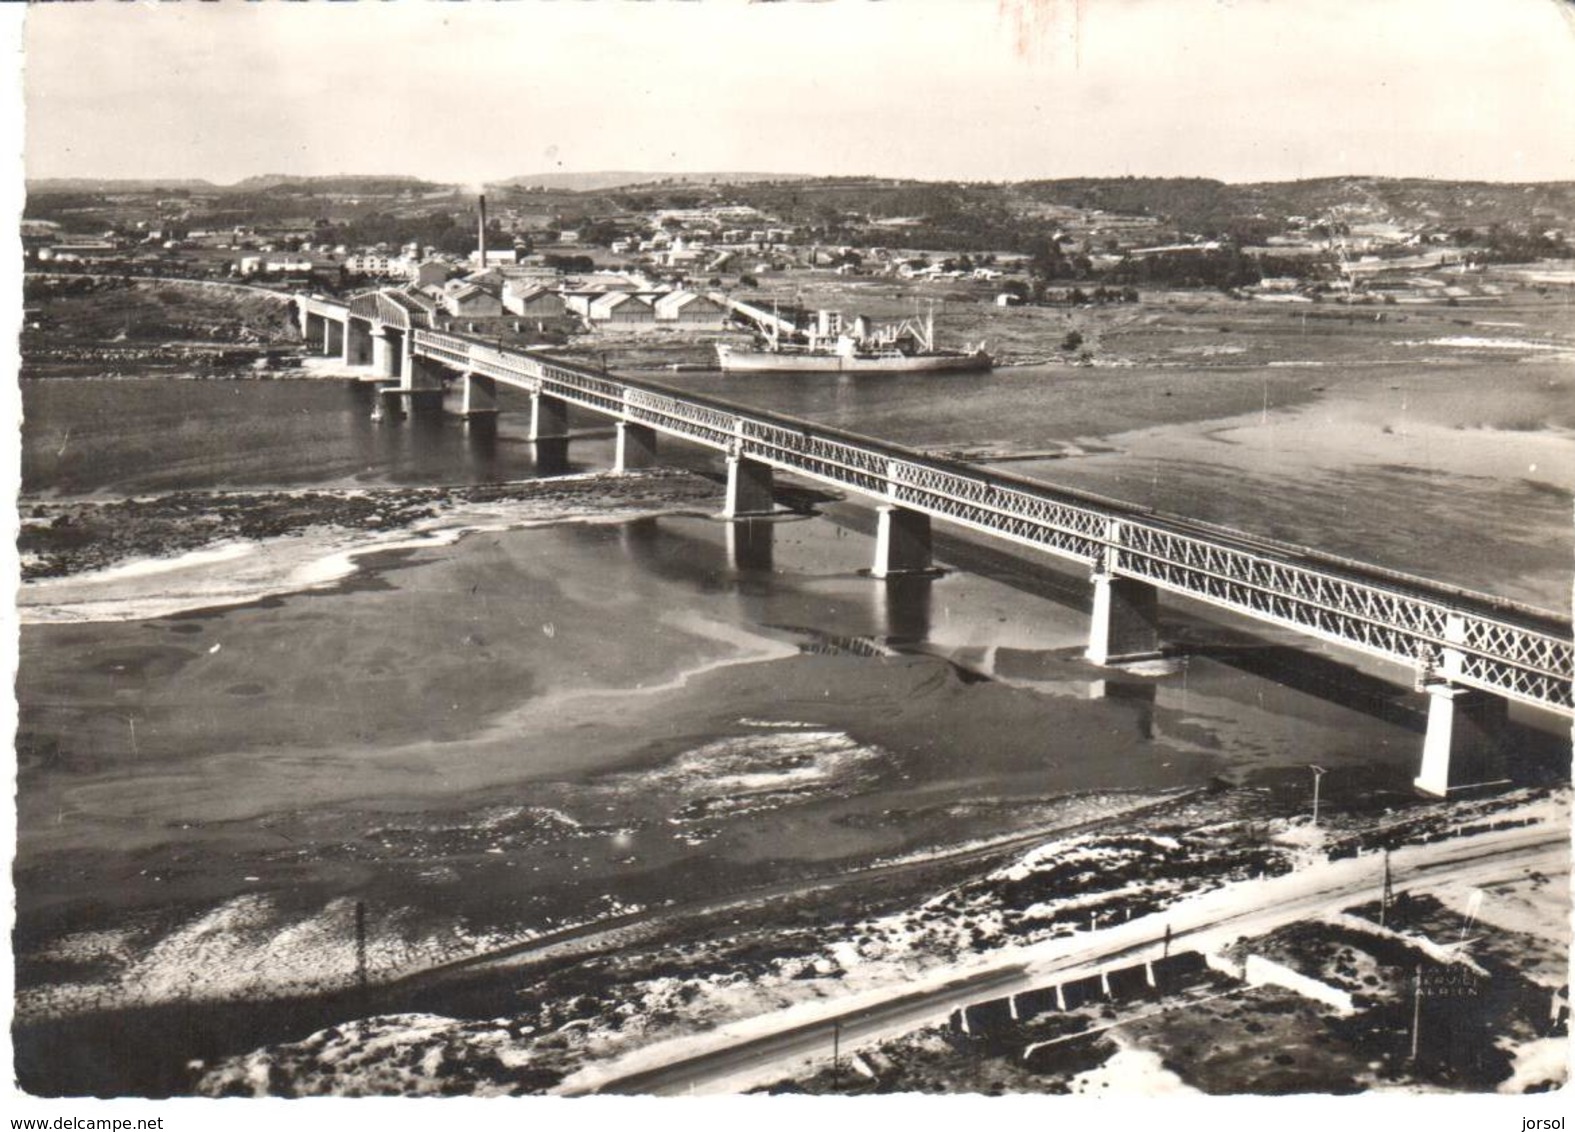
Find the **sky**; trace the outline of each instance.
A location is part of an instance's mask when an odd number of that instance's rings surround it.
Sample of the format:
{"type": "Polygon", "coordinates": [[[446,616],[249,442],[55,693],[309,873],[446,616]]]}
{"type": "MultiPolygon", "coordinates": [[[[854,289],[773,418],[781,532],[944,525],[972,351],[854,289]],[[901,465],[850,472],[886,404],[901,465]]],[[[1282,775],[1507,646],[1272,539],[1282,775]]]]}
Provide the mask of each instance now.
{"type": "Polygon", "coordinates": [[[401,173],[466,184],[554,170],[753,171],[991,180],[1090,175],[1197,175],[1242,182],[1353,173],[1510,181],[1575,179],[1575,7],[1567,0],[832,0],[822,3],[746,3],[741,0],[514,0],[510,2],[98,3],[29,5],[24,18],[27,176],[202,178],[226,183],[253,174],[401,173]]]}

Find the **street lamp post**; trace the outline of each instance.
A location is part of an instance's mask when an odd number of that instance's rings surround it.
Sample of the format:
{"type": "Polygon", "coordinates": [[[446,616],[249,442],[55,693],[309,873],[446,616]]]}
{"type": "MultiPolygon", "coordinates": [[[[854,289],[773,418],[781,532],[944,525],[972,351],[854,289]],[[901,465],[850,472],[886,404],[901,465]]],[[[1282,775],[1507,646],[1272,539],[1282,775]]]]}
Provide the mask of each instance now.
{"type": "Polygon", "coordinates": [[[1313,773],[1312,825],[1316,828],[1318,824],[1321,778],[1327,772],[1326,768],[1310,764],[1309,768],[1313,773]]]}

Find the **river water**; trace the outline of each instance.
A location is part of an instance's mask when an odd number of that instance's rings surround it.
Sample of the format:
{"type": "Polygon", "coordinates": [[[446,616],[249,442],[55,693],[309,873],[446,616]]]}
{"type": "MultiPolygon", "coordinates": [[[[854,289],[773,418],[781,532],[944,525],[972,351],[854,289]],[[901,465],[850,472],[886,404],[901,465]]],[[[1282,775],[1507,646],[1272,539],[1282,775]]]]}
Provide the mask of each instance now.
{"type": "MultiPolygon", "coordinates": [[[[191,997],[223,998],[342,986],[353,977],[352,907],[369,907],[373,975],[391,975],[619,911],[815,876],[1097,814],[1163,791],[1228,781],[1295,801],[1308,787],[1307,763],[1326,766],[1325,798],[1404,799],[1421,748],[1418,698],[1329,657],[1166,608],[1165,636],[1189,645],[1185,658],[1121,674],[1085,665],[1087,582],[951,538],[938,544],[943,576],[883,585],[862,575],[873,555],[867,513],[832,503],[823,517],[736,525],[688,514],[490,532],[366,559],[348,584],[231,607],[122,622],[24,626],[19,681],[18,1011],[30,1019],[191,997]]],[[[1334,397],[1285,372],[1133,375],[1061,369],[1007,371],[962,388],[936,380],[737,385],[711,374],[678,383],[912,444],[1033,456],[1006,466],[1101,490],[1148,487],[1146,502],[1250,526],[1343,532],[1335,550],[1433,573],[1555,605],[1568,594],[1567,497],[1532,474],[1488,477],[1502,430],[1481,426],[1455,471],[1294,450],[1295,423],[1321,411],[1365,445],[1392,419],[1395,375],[1334,397]],[[1437,497],[1467,489],[1474,537],[1446,564],[1422,536],[1450,518],[1437,497]],[[1274,451],[1290,461],[1281,504],[1265,501],[1274,451]],[[1402,496],[1364,510],[1359,492],[1387,476],[1402,496]],[[1117,382],[1132,383],[1125,407],[1109,401],[1117,382]]],[[[537,474],[522,412],[482,429],[442,415],[374,425],[366,388],[339,381],[198,382],[31,382],[24,386],[23,478],[25,495],[115,495],[191,488],[472,482],[537,474]]],[[[1513,460],[1567,461],[1569,410],[1529,366],[1515,396],[1549,418],[1549,431],[1522,435],[1513,460]]],[[[604,422],[577,419],[570,468],[605,468],[612,450],[604,422]]],[[[1411,414],[1431,453],[1457,428],[1411,414]]],[[[703,469],[712,458],[670,446],[669,456],[703,469]]]]}
{"type": "MultiPolygon", "coordinates": [[[[1476,362],[1189,368],[1024,367],[978,376],[843,377],[817,374],[785,381],[767,376],[653,375],[683,387],[922,448],[1003,457],[1002,469],[1364,560],[1551,609],[1568,609],[1570,565],[1575,548],[1570,485],[1575,483],[1575,363],[1556,359],[1532,363],[1476,362]]],[[[416,417],[395,428],[370,421],[370,390],[351,382],[128,381],[30,381],[23,389],[23,495],[76,495],[235,487],[474,482],[533,475],[536,469],[524,411],[504,411],[494,432],[447,417],[416,417]]],[[[606,467],[608,451],[592,439],[571,448],[572,469],[606,467]]],[[[709,465],[709,456],[671,444],[663,458],[694,466],[709,465]]],[[[576,426],[607,434],[606,420],[575,416],[576,426]]],[[[523,398],[504,392],[504,409],[524,409],[523,398]]]]}

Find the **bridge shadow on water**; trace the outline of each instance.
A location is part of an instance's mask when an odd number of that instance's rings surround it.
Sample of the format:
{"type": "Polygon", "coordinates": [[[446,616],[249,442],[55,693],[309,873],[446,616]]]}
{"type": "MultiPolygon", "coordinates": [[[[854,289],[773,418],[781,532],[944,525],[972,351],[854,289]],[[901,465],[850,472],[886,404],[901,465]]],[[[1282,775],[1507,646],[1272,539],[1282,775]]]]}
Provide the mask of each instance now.
{"type": "MultiPolygon", "coordinates": [[[[1313,698],[1415,735],[1418,752],[1428,722],[1426,698],[1411,686],[1332,655],[1272,640],[1241,627],[1210,618],[1205,611],[1162,606],[1160,632],[1165,656],[1173,660],[1200,659],[1313,698]]],[[[779,519],[742,520],[722,525],[722,537],[702,537],[684,524],[650,517],[623,525],[623,547],[641,566],[672,579],[699,577],[707,589],[759,596],[794,587],[795,579],[775,545],[789,524],[779,519]]],[[[979,576],[1078,613],[1090,612],[1092,591],[1086,576],[1068,572],[1067,567],[937,532],[934,555],[952,571],[979,576]]],[[[923,652],[930,641],[936,577],[904,575],[850,587],[852,594],[866,594],[863,615],[874,647],[864,652],[923,652]]],[[[1503,748],[1537,782],[1568,778],[1567,734],[1532,712],[1512,721],[1503,748]]],[[[818,507],[817,515],[852,533],[874,538],[874,515],[868,509],[819,497],[794,501],[803,509],[818,507]]],[[[1142,698],[1167,676],[1123,676],[1120,670],[1090,669],[1076,677],[1103,685],[1106,698],[1142,698]]],[[[1002,648],[987,666],[959,656],[953,663],[976,679],[991,679],[1012,650],[1002,648]]],[[[1062,656],[1062,678],[1079,665],[1075,651],[1062,656]]]]}
{"type": "MultiPolygon", "coordinates": [[[[1409,735],[1404,760],[1419,758],[1427,721],[1426,697],[1409,685],[1332,655],[1271,640],[1238,626],[1174,605],[1162,608],[1161,634],[1165,655],[1172,661],[1202,660],[1356,714],[1409,735]]],[[[725,525],[725,537],[708,539],[664,520],[648,519],[626,525],[625,547],[644,566],[675,577],[701,571],[709,588],[762,597],[796,584],[774,547],[785,525],[779,520],[747,520],[725,525]]],[[[849,620],[862,622],[869,632],[841,632],[778,622],[771,626],[805,637],[808,651],[879,655],[929,652],[936,578],[910,575],[851,586],[851,603],[866,595],[849,620]]],[[[1153,739],[1157,691],[1174,678],[1083,667],[1075,651],[1062,653],[1047,676],[1045,656],[1013,657],[1015,650],[1003,649],[942,657],[967,681],[1024,676],[1029,680],[1083,686],[1088,695],[1132,705],[1140,734],[1153,739]],[[1025,672],[1011,671],[1019,660],[1025,672]]],[[[1087,578],[1048,563],[947,534],[936,533],[934,554],[952,570],[977,575],[1080,614],[1092,606],[1087,578]]],[[[1475,781],[1541,785],[1570,781],[1567,734],[1558,722],[1535,712],[1516,712],[1497,748],[1472,775],[1475,781]]],[[[824,500],[813,500],[821,515],[847,531],[873,538],[874,514],[863,507],[824,500]]],[[[1416,767],[1406,766],[1406,784],[1416,767]]]]}
{"type": "MultiPolygon", "coordinates": [[[[1426,730],[1426,706],[1412,690],[1331,658],[1290,646],[1252,640],[1245,634],[1231,634],[1237,641],[1189,644],[1176,642],[1167,650],[1191,658],[1206,659],[1250,676],[1270,681],[1284,688],[1335,704],[1377,721],[1420,734],[1426,730]]],[[[1176,636],[1184,638],[1197,629],[1193,624],[1179,624],[1176,636]]],[[[1219,633],[1211,626],[1205,628],[1205,632],[1219,633]]]]}
{"type": "MultiPolygon", "coordinates": [[[[1425,695],[1413,688],[1373,674],[1332,657],[1286,645],[1252,641],[1247,634],[1231,634],[1245,638],[1239,643],[1178,646],[1183,655],[1205,658],[1245,674],[1340,707],[1413,734],[1418,758],[1426,731],[1428,708],[1425,695]]],[[[1528,711],[1523,719],[1511,718],[1495,749],[1482,755],[1472,779],[1485,782],[1509,781],[1517,785],[1555,785],[1571,781],[1567,730],[1562,723],[1543,713],[1528,711]]]]}
{"type": "MultiPolygon", "coordinates": [[[[1165,601],[1160,608],[1167,656],[1205,659],[1357,713],[1421,737],[1425,727],[1426,701],[1406,685],[1317,651],[1280,643],[1227,615],[1217,618],[1189,603],[1165,601]]],[[[570,463],[568,437],[531,443],[499,431],[498,415],[484,415],[462,422],[436,405],[416,402],[404,417],[366,426],[364,442],[367,465],[392,463],[419,473],[454,473],[455,430],[462,430],[463,477],[477,482],[527,474],[546,477],[581,470],[570,463]]],[[[762,599],[794,588],[793,555],[782,554],[781,517],[717,524],[722,537],[697,537],[680,524],[650,518],[625,525],[621,537],[627,553],[644,568],[670,579],[685,578],[705,591],[762,599]]],[[[959,572],[985,578],[1079,614],[1090,612],[1092,594],[1085,568],[939,528],[933,534],[934,555],[959,572]]],[[[844,608],[855,627],[849,632],[823,631],[823,647],[854,648],[869,652],[924,651],[930,635],[934,588],[929,578],[896,578],[843,590],[844,608]]],[[[826,517],[840,530],[870,538],[874,536],[875,514],[867,505],[821,489],[778,483],[774,493],[779,505],[798,518],[826,517]]],[[[1546,721],[1512,726],[1506,745],[1517,767],[1530,767],[1540,781],[1552,773],[1568,776],[1560,738],[1549,738],[1546,721]]],[[[716,481],[722,478],[711,453],[665,452],[664,460],[716,481]]],[[[369,411],[378,396],[368,385],[354,385],[352,397],[369,411]]],[[[981,679],[992,675],[975,664],[971,670],[981,679]]],[[[582,428],[574,437],[581,441],[592,435],[582,428]]]]}
{"type": "MultiPolygon", "coordinates": [[[[806,638],[806,651],[855,653],[870,656],[921,650],[931,635],[934,575],[899,576],[875,582],[850,571],[830,575],[848,585],[836,596],[837,621],[849,627],[847,631],[784,623],[772,617],[772,599],[804,588],[815,579],[780,564],[777,548],[780,532],[810,517],[801,511],[768,518],[745,518],[703,527],[669,518],[642,518],[619,525],[619,547],[644,569],[669,580],[699,585],[703,591],[733,593],[758,600],[755,610],[762,626],[806,638]]],[[[959,669],[964,679],[987,677],[959,669]]]]}
{"type": "Polygon", "coordinates": [[[570,460],[571,443],[611,440],[612,431],[605,428],[579,428],[567,436],[533,441],[526,439],[519,425],[519,414],[483,413],[461,418],[454,404],[444,404],[432,398],[385,398],[372,383],[349,381],[347,385],[349,436],[355,465],[368,469],[395,469],[399,480],[424,484],[469,483],[497,483],[529,477],[547,477],[601,469],[599,448],[586,455],[589,462],[577,465],[570,460]]]}

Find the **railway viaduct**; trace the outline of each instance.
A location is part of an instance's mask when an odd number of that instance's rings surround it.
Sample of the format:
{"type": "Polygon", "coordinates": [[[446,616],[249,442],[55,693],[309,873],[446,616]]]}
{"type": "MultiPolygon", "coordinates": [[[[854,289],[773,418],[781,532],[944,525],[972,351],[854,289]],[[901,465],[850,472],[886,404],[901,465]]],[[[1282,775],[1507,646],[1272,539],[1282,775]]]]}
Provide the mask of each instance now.
{"type": "Polygon", "coordinates": [[[1084,564],[1091,572],[1093,611],[1086,656],[1095,665],[1113,665],[1157,654],[1159,595],[1175,594],[1400,666],[1427,695],[1428,717],[1416,788],[1437,797],[1477,783],[1484,756],[1500,741],[1512,702],[1575,719],[1575,651],[1570,618],[1353,561],[926,454],[858,435],[490,343],[479,337],[432,329],[425,308],[400,291],[383,290],[342,302],[302,293],[293,300],[303,336],[312,348],[365,370],[392,413],[418,398],[441,400],[446,375],[462,382],[461,411],[468,416],[497,412],[499,384],[530,394],[532,442],[566,444],[570,406],[593,411],[616,421],[616,471],[648,466],[655,461],[659,435],[676,437],[724,453],[727,470],[725,518],[770,514],[774,473],[781,471],[871,498],[879,519],[872,578],[930,571],[933,518],[1084,564]]]}

